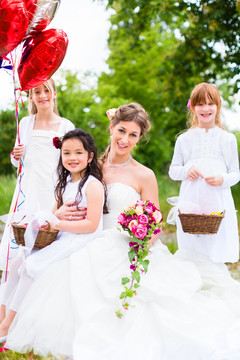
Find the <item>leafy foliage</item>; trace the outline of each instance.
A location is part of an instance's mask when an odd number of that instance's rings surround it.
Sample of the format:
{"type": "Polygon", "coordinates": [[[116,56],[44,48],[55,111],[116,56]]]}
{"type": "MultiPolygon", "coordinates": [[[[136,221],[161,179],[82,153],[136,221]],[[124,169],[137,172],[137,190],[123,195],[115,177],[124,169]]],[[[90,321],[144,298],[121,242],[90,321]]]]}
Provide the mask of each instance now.
{"type": "Polygon", "coordinates": [[[16,131],[15,112],[12,110],[7,110],[0,112],[0,171],[1,175],[6,174],[13,172],[13,166],[11,165],[10,158],[10,152],[12,151],[15,140],[16,135],[16,131]]]}
{"type": "Polygon", "coordinates": [[[204,0],[181,0],[177,2],[173,0],[108,0],[108,7],[115,11],[110,18],[111,24],[108,43],[110,54],[108,61],[109,72],[101,75],[98,89],[101,100],[106,94],[105,90],[106,86],[111,93],[110,107],[116,107],[115,100],[119,97],[128,101],[135,101],[141,103],[151,115],[153,126],[151,133],[151,142],[141,151],[136,151],[136,158],[155,170],[160,169],[161,172],[166,172],[166,166],[170,161],[176,135],[186,127],[186,103],[192,88],[198,83],[203,81],[214,82],[219,86],[223,96],[231,96],[238,91],[239,78],[234,76],[239,73],[239,21],[240,17],[239,8],[236,1],[230,0],[223,2],[219,0],[208,1],[204,0]]]}
{"type": "MultiPolygon", "coordinates": [[[[90,80],[97,77],[93,74],[87,74],[79,80],[78,74],[67,71],[63,72],[61,78],[58,82],[58,105],[61,115],[73,121],[76,126],[90,132],[95,140],[100,153],[106,147],[108,139],[108,121],[106,117],[106,110],[133,101],[138,102],[149,112],[152,122],[152,129],[150,133],[151,141],[147,144],[143,141],[134,151],[135,158],[144,164],[150,167],[156,172],[166,173],[168,165],[171,160],[176,135],[186,127],[186,105],[192,88],[198,83],[204,81],[214,82],[219,88],[223,97],[231,103],[232,95],[238,92],[240,79],[239,74],[240,66],[239,45],[240,9],[239,0],[198,0],[194,1],[190,0],[108,0],[107,6],[112,9],[111,22],[108,43],[110,54],[107,62],[110,70],[101,74],[95,87],[86,85],[90,80]]],[[[9,153],[12,149],[14,141],[16,129],[14,118],[14,111],[0,112],[0,172],[9,173],[13,170],[9,160],[9,153]]],[[[21,109],[20,118],[24,115],[21,109]]]]}

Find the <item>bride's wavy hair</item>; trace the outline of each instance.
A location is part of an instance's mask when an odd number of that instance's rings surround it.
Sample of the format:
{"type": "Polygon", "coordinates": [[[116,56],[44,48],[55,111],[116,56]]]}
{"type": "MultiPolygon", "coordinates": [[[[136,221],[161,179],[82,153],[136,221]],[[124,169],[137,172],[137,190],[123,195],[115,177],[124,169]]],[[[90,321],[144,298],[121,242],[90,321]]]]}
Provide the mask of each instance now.
{"type": "MultiPolygon", "coordinates": [[[[104,205],[103,209],[104,213],[107,213],[106,196],[106,188],[105,184],[103,180],[103,176],[102,169],[98,161],[97,153],[97,149],[94,143],[92,136],[88,133],[80,129],[75,129],[66,133],[62,139],[61,144],[61,149],[64,142],[69,139],[76,139],[82,142],[84,148],[88,153],[88,159],[93,155],[91,162],[92,163],[88,163],[87,167],[81,171],[82,178],[79,183],[78,190],[75,200],[78,204],[82,198],[82,189],[87,180],[90,175],[94,176],[97,179],[103,184],[104,188],[104,205]]],[[[65,168],[62,163],[62,149],[59,160],[57,168],[58,181],[55,190],[55,196],[57,203],[57,208],[63,205],[63,199],[62,197],[66,187],[68,181],[71,176],[70,171],[65,168]]]]}
{"type": "MultiPolygon", "coordinates": [[[[150,124],[149,116],[145,109],[139,104],[133,102],[133,103],[121,105],[120,107],[116,109],[116,111],[111,120],[113,126],[116,126],[119,122],[124,121],[132,121],[136,123],[140,126],[141,131],[140,135],[141,137],[147,134],[151,127],[151,122],[150,124]]],[[[110,149],[111,144],[110,146],[109,144],[105,151],[102,155],[100,159],[103,164],[106,160],[110,149]]]]}
{"type": "Polygon", "coordinates": [[[201,103],[206,105],[206,99],[208,99],[214,104],[217,106],[217,111],[215,121],[215,125],[220,127],[220,128],[224,129],[223,125],[222,125],[220,116],[221,102],[220,94],[219,94],[218,90],[215,85],[203,82],[195,86],[195,87],[192,91],[190,98],[190,106],[188,114],[188,127],[193,128],[197,126],[198,124],[198,120],[195,111],[195,106],[201,103]]]}

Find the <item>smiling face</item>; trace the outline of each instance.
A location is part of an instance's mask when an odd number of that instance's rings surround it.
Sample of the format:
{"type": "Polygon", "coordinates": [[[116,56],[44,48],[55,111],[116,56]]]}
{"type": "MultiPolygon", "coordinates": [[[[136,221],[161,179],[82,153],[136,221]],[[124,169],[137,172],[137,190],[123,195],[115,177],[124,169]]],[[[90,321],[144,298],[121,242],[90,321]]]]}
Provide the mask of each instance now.
{"type": "Polygon", "coordinates": [[[110,132],[112,136],[111,144],[111,148],[115,150],[119,155],[121,154],[123,155],[129,153],[139,140],[141,136],[141,129],[139,125],[135,122],[133,121],[120,121],[114,126],[110,123],[110,132]]]}
{"type": "Polygon", "coordinates": [[[52,92],[50,88],[49,88],[43,84],[40,85],[32,89],[30,100],[35,104],[38,111],[41,109],[42,110],[51,108],[52,110],[53,108],[53,101],[56,97],[56,92],[52,92]]]}
{"type": "Polygon", "coordinates": [[[62,163],[65,168],[72,174],[72,180],[73,182],[81,179],[84,175],[84,171],[87,167],[88,163],[92,162],[93,154],[92,152],[90,158],[88,152],[84,147],[82,141],[76,138],[72,138],[64,141],[62,145],[61,151],[62,163]]]}
{"type": "Polygon", "coordinates": [[[216,124],[216,120],[215,122],[217,111],[217,105],[211,100],[207,97],[206,96],[205,102],[201,102],[197,104],[194,108],[198,123],[198,126],[202,128],[211,128],[215,126],[216,124]]]}

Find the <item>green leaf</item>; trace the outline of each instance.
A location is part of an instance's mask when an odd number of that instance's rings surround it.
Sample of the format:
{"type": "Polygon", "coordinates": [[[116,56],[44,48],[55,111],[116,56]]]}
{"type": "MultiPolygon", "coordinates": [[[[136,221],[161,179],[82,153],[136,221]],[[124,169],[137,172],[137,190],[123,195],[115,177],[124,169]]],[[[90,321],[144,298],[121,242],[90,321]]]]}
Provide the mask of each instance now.
{"type": "Polygon", "coordinates": [[[122,285],[128,284],[127,283],[131,280],[129,278],[125,277],[123,278],[122,279],[122,285]]]}
{"type": "Polygon", "coordinates": [[[117,310],[115,313],[117,317],[121,319],[123,316],[123,312],[122,314],[121,310],[117,310]]]}
{"type": "Polygon", "coordinates": [[[134,288],[136,289],[140,287],[140,285],[138,284],[134,284],[134,288]]]}
{"type": "Polygon", "coordinates": [[[139,284],[140,280],[140,273],[138,271],[134,271],[133,273],[132,271],[132,276],[139,284]]]}
{"type": "Polygon", "coordinates": [[[126,292],[122,292],[120,295],[120,299],[124,299],[127,295],[126,296],[126,292]]]}
{"type": "Polygon", "coordinates": [[[133,297],[133,293],[134,294],[133,290],[129,289],[127,290],[126,291],[126,296],[131,297],[133,297]]]}
{"type": "Polygon", "coordinates": [[[142,255],[142,259],[143,259],[148,255],[148,251],[146,250],[145,250],[142,255]]]}
{"type": "Polygon", "coordinates": [[[134,250],[132,248],[128,253],[128,255],[130,263],[132,263],[132,261],[134,257],[136,254],[134,250]]]}
{"type": "Polygon", "coordinates": [[[143,261],[141,260],[139,261],[141,265],[142,265],[145,272],[145,274],[148,270],[149,260],[145,260],[143,261]]]}

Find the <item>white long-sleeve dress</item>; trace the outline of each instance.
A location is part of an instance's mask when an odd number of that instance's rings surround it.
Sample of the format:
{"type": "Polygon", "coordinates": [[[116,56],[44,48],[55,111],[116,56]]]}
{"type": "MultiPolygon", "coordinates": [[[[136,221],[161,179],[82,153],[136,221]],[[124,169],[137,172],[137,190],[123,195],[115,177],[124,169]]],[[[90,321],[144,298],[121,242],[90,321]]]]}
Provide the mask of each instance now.
{"type": "Polygon", "coordinates": [[[150,262],[148,272],[142,276],[137,295],[130,300],[130,307],[121,320],[114,314],[121,306],[120,294],[122,290],[121,278],[130,274],[128,254],[130,237],[117,229],[117,215],[129,204],[141,198],[134,188],[121,183],[108,184],[108,196],[109,214],[104,215],[104,230],[102,234],[85,247],[68,258],[52,265],[38,277],[26,297],[10,330],[6,346],[15,351],[22,352],[33,349],[35,353],[42,355],[51,353],[58,358],[58,354],[64,354],[75,360],[133,360],[240,360],[239,329],[240,317],[239,301],[240,297],[240,284],[231,278],[224,264],[216,264],[200,254],[181,251],[174,255],[158,240],[152,248],[149,257],[150,262]],[[195,256],[194,263],[188,260],[195,256]]]}
{"type": "MultiPolygon", "coordinates": [[[[20,140],[24,147],[24,162],[23,173],[21,183],[21,190],[19,193],[19,184],[20,178],[18,177],[8,217],[2,238],[0,248],[0,269],[5,271],[7,266],[7,257],[10,261],[16,256],[18,248],[12,231],[11,224],[14,220],[13,211],[14,206],[17,200],[17,211],[23,213],[36,211],[44,209],[52,210],[54,203],[54,187],[56,183],[56,175],[55,173],[60,154],[60,150],[55,148],[52,141],[55,136],[61,137],[67,132],[74,129],[73,123],[65,118],[61,118],[61,122],[58,131],[33,130],[36,115],[32,115],[23,118],[20,122],[19,127],[20,140]]],[[[20,162],[11,157],[11,161],[14,166],[18,167],[20,162]]],[[[15,144],[17,146],[17,139],[15,144]]]]}
{"type": "Polygon", "coordinates": [[[195,251],[207,256],[213,261],[218,263],[227,262],[237,262],[239,258],[239,241],[237,220],[235,207],[231,192],[231,186],[235,185],[240,179],[238,154],[236,138],[233,134],[223,130],[217,126],[207,131],[203,128],[197,127],[189,130],[179,136],[176,142],[174,153],[169,172],[170,179],[182,181],[180,189],[179,198],[175,208],[180,208],[181,212],[191,212],[209,214],[212,212],[226,211],[224,218],[217,233],[212,235],[199,235],[184,233],[179,218],[176,213],[177,233],[178,249],[187,249],[195,251]],[[200,178],[194,181],[190,181],[187,177],[187,173],[191,166],[197,167],[204,177],[221,174],[223,177],[223,184],[220,186],[209,186],[204,179],[200,178]]]}

